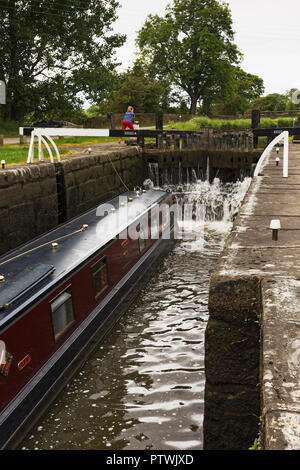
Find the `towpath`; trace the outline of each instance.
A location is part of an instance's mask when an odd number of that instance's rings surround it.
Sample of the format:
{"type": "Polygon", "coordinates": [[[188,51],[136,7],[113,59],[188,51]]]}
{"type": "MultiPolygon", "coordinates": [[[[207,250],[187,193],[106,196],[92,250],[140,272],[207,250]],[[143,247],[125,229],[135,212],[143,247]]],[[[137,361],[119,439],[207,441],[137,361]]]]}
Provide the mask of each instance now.
{"type": "Polygon", "coordinates": [[[280,148],[280,163],[278,168],[275,163],[276,153],[274,149],[261,171],[260,176],[254,177],[217,268],[217,275],[243,279],[249,276],[257,276],[261,281],[262,305],[262,314],[261,359],[260,368],[262,380],[262,407],[261,411],[262,431],[261,439],[264,449],[274,450],[293,449],[300,449],[300,145],[290,143],[289,154],[289,178],[282,177],[283,147],[280,148]],[[281,225],[277,241],[272,240],[272,232],[269,227],[272,219],[280,219],[281,225]]]}

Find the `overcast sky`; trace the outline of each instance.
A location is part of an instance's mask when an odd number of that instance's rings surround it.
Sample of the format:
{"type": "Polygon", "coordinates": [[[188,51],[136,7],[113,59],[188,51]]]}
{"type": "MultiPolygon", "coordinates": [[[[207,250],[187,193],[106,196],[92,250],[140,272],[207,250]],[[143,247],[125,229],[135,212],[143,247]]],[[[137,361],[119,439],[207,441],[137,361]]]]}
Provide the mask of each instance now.
{"type": "MultiPolygon", "coordinates": [[[[244,56],[242,67],[247,72],[259,75],[264,81],[266,94],[275,92],[282,93],[293,87],[300,88],[300,52],[299,48],[300,38],[300,0],[227,0],[232,13],[234,31],[236,32],[235,41],[244,56]]],[[[119,10],[119,18],[115,24],[114,30],[128,35],[126,43],[117,53],[117,58],[122,64],[122,71],[131,65],[135,58],[135,48],[134,41],[136,37],[136,33],[142,26],[149,13],[163,15],[169,0],[119,0],[122,6],[119,10]]]]}

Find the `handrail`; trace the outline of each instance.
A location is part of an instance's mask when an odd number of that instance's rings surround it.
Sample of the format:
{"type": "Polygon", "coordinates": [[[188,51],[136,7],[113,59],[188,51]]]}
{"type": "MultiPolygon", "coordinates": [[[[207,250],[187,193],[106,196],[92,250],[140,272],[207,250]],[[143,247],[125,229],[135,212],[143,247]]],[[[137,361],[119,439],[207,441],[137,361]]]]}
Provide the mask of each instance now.
{"type": "Polygon", "coordinates": [[[284,131],[280,134],[274,139],[271,142],[266,148],[262,154],[257,164],[254,174],[254,176],[258,176],[260,172],[260,170],[265,159],[276,144],[277,144],[283,139],[284,139],[284,143],[283,164],[283,177],[286,178],[288,177],[288,159],[289,137],[289,133],[288,131],[284,131]]]}
{"type": "MultiPolygon", "coordinates": [[[[42,144],[43,143],[47,149],[50,157],[50,161],[54,164],[54,159],[49,143],[50,143],[54,149],[56,154],[57,160],[60,161],[60,156],[59,151],[54,141],[51,137],[56,136],[95,137],[109,137],[109,129],[95,129],[73,128],[33,128],[31,133],[31,137],[28,154],[27,163],[34,163],[34,146],[35,136],[38,140],[38,145],[39,161],[43,161],[44,159],[42,144]],[[48,138],[49,144],[46,140],[48,138]]],[[[24,135],[23,132],[23,128],[19,128],[20,135],[24,135]]]]}

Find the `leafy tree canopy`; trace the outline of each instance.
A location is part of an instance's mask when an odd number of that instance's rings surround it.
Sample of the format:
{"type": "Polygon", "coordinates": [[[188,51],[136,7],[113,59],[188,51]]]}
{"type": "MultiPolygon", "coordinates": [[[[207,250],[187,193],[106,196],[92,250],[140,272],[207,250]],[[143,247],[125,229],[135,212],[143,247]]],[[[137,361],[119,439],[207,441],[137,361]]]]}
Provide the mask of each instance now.
{"type": "Polygon", "coordinates": [[[216,101],[213,107],[213,114],[236,115],[243,115],[249,107],[251,102],[262,95],[264,91],[264,86],[263,79],[257,76],[246,72],[239,67],[232,66],[232,86],[228,98],[225,100],[216,100],[216,101]]]}
{"type": "Polygon", "coordinates": [[[61,109],[65,109],[66,102],[79,105],[81,101],[77,94],[81,92],[86,99],[104,96],[109,86],[107,79],[113,72],[116,65],[113,60],[114,50],[125,42],[125,37],[111,32],[111,25],[116,18],[116,11],[119,4],[117,0],[0,0],[1,14],[0,19],[0,79],[5,80],[7,93],[7,104],[5,108],[5,118],[21,120],[28,111],[37,110],[41,113],[51,108],[53,99],[51,93],[57,95],[54,99],[58,105],[62,96],[61,109]]]}
{"type": "Polygon", "coordinates": [[[234,37],[231,14],[227,4],[214,0],[173,0],[173,4],[168,6],[166,15],[162,17],[155,15],[149,15],[142,29],[138,32],[137,43],[142,55],[151,64],[154,76],[167,78],[170,82],[185,91],[190,96],[190,113],[196,113],[197,102],[205,97],[207,101],[212,102],[214,96],[225,93],[231,76],[231,65],[239,63],[241,55],[233,41],[234,37]]]}
{"type": "Polygon", "coordinates": [[[285,111],[286,107],[286,99],[285,95],[274,93],[255,99],[251,104],[250,109],[257,109],[261,111],[285,111]]]}
{"type": "Polygon", "coordinates": [[[129,69],[119,77],[120,82],[120,87],[105,104],[105,106],[99,106],[104,111],[122,112],[127,109],[128,105],[132,105],[135,108],[136,112],[145,113],[151,113],[159,111],[167,111],[171,100],[172,100],[170,93],[170,86],[167,80],[157,80],[151,76],[151,69],[149,69],[142,60],[137,60],[131,69],[129,69]]]}
{"type": "Polygon", "coordinates": [[[293,89],[288,90],[285,95],[286,97],[286,110],[295,110],[300,108],[300,90],[296,88],[291,88],[293,89]]]}

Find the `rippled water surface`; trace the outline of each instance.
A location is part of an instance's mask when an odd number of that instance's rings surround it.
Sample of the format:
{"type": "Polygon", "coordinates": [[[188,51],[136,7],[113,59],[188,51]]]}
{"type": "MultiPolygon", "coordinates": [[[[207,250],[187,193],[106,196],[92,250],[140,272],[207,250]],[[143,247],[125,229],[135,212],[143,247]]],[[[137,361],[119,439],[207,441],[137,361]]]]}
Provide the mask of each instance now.
{"type": "Polygon", "coordinates": [[[180,241],[165,259],[157,272],[113,331],[85,365],[22,445],[22,449],[89,449],[167,450],[202,449],[202,425],[205,375],[204,370],[204,334],[208,313],[207,309],[209,274],[214,265],[221,250],[224,234],[207,233],[204,247],[201,241],[180,241]]]}

